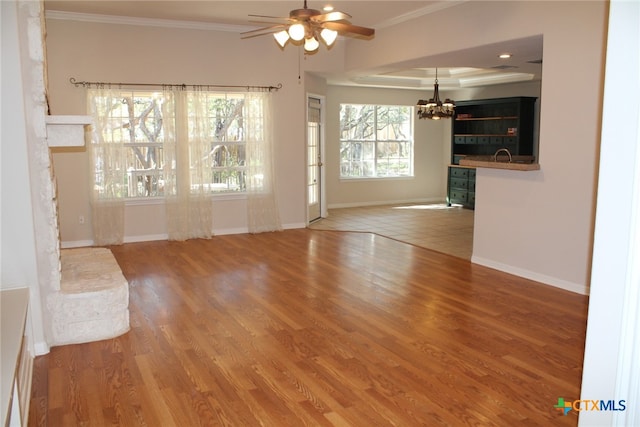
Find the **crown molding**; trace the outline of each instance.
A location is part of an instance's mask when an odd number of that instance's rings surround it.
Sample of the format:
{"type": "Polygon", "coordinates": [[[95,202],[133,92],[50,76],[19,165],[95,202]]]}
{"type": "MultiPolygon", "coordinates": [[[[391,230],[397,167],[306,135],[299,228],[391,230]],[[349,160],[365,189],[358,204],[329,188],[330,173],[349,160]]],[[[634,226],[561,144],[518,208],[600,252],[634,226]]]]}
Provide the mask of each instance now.
{"type": "MultiPolygon", "coordinates": [[[[451,77],[439,78],[438,81],[440,89],[451,90],[484,86],[532,81],[535,75],[527,73],[512,73],[488,72],[479,69],[485,73],[471,74],[459,76],[455,76],[453,72],[451,77]]],[[[433,78],[429,78],[417,77],[409,75],[400,75],[396,76],[395,75],[377,75],[357,76],[350,79],[350,82],[363,86],[408,89],[426,89],[433,88],[434,82],[433,78]]],[[[460,68],[460,70],[478,70],[472,68],[460,68]]],[[[341,85],[334,82],[330,84],[341,85]]]]}
{"type": "Polygon", "coordinates": [[[389,27],[429,14],[465,3],[471,0],[448,0],[444,1],[441,1],[419,9],[400,15],[394,17],[376,24],[375,27],[377,29],[389,27]]]}
{"type": "Polygon", "coordinates": [[[464,88],[473,87],[493,85],[498,84],[515,83],[529,81],[533,80],[534,76],[533,74],[525,73],[497,73],[495,74],[490,74],[472,77],[460,78],[460,87],[464,88]]]}
{"type": "Polygon", "coordinates": [[[122,16],[95,14],[71,12],[48,10],[44,12],[46,19],[110,24],[142,26],[172,28],[211,31],[217,31],[239,33],[256,28],[252,26],[247,26],[226,24],[203,22],[175,20],[148,18],[122,16]]]}
{"type": "MultiPolygon", "coordinates": [[[[45,10],[45,19],[110,24],[144,26],[211,31],[217,31],[239,33],[254,30],[257,26],[252,26],[191,21],[163,19],[85,13],[50,10],[45,10]]],[[[465,3],[471,0],[446,0],[397,16],[381,22],[374,27],[379,28],[389,27],[429,14],[465,3]]]]}

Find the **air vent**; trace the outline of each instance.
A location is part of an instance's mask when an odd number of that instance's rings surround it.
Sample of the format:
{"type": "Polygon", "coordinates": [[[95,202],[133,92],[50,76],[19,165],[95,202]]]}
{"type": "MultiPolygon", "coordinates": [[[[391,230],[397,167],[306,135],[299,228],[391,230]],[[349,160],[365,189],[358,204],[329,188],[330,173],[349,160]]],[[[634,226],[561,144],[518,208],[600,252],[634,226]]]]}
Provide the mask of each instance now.
{"type": "Polygon", "coordinates": [[[493,69],[498,69],[502,70],[518,68],[517,66],[509,65],[497,65],[499,66],[490,67],[493,69]]]}
{"type": "Polygon", "coordinates": [[[528,63],[535,64],[542,64],[542,59],[539,59],[535,60],[527,61],[528,63]]]}

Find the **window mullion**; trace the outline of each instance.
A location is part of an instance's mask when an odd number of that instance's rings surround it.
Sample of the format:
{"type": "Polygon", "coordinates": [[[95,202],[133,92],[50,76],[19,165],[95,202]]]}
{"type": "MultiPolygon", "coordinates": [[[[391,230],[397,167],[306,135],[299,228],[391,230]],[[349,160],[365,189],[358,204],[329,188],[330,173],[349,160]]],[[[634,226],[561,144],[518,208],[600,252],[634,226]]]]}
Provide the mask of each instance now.
{"type": "Polygon", "coordinates": [[[374,136],[374,142],[375,140],[374,147],[374,168],[375,176],[378,176],[378,154],[379,150],[378,143],[379,143],[378,138],[378,112],[379,106],[375,106],[374,111],[374,131],[375,129],[374,136]]]}

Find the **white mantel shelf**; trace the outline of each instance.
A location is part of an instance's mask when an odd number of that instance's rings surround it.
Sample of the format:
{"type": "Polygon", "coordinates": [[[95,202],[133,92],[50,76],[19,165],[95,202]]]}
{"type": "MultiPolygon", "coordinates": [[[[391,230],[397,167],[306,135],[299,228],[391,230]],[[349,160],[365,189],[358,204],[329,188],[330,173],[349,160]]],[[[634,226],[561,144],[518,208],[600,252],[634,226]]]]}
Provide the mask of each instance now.
{"type": "Polygon", "coordinates": [[[49,147],[81,147],[85,146],[84,127],[93,123],[91,116],[77,115],[50,115],[45,117],[47,128],[47,139],[49,147]]]}

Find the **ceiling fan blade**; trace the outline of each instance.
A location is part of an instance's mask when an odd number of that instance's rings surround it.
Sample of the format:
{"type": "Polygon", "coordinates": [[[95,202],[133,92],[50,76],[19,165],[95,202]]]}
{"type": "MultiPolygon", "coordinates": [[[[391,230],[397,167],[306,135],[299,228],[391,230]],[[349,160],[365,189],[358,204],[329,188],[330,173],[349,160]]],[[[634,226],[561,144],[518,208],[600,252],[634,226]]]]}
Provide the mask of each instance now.
{"type": "Polygon", "coordinates": [[[287,26],[283,24],[279,24],[268,27],[265,27],[257,29],[244,32],[241,33],[243,39],[255,37],[274,33],[279,31],[287,26]]]}
{"type": "Polygon", "coordinates": [[[325,22],[321,25],[326,28],[337,31],[341,34],[350,33],[359,35],[367,37],[371,37],[375,34],[375,30],[371,28],[364,27],[348,24],[336,22],[325,22]]]}
{"type": "MultiPolygon", "coordinates": [[[[263,24],[276,25],[286,25],[290,24],[290,22],[282,23],[276,23],[269,21],[251,20],[250,20],[247,22],[263,24]]],[[[282,20],[290,21],[291,20],[285,19],[282,20]]]]}
{"type": "Polygon", "coordinates": [[[348,20],[353,17],[348,14],[343,12],[338,11],[329,12],[321,15],[313,16],[311,20],[319,22],[328,22],[335,21],[348,20]]]}
{"type": "Polygon", "coordinates": [[[275,19],[287,20],[289,19],[288,17],[276,16],[260,15],[252,14],[247,15],[250,17],[264,18],[275,19]]]}

